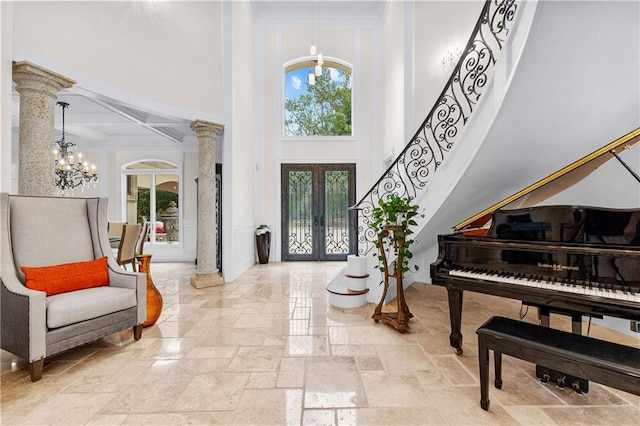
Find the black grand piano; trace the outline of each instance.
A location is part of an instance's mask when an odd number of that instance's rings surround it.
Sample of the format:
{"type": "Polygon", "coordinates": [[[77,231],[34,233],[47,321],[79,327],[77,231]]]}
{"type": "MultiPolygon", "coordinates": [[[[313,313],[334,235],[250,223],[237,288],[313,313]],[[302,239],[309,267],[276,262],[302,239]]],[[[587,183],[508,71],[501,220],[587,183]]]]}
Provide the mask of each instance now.
{"type": "MultiPolygon", "coordinates": [[[[462,351],[461,327],[464,290],[521,300],[525,305],[537,308],[541,325],[549,326],[549,314],[556,313],[571,316],[573,333],[581,333],[582,315],[600,318],[608,316],[640,321],[640,208],[618,209],[588,206],[555,205],[542,207],[538,204],[581,180],[608,160],[615,158],[640,182],[640,177],[616,154],[640,141],[640,127],[564,168],[490,207],[455,226],[453,234],[438,236],[439,250],[438,258],[431,266],[432,284],[447,287],[451,326],[450,343],[460,355],[462,351]]],[[[583,383],[583,391],[588,390],[588,384],[583,383]]]]}

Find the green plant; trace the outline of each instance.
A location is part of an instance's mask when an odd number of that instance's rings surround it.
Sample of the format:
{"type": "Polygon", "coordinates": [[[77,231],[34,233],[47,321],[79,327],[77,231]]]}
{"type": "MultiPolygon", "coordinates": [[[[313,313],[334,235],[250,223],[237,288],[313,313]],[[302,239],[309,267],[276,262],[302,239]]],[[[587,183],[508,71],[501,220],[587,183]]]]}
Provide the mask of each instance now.
{"type": "Polygon", "coordinates": [[[418,213],[419,206],[413,203],[412,197],[400,197],[392,193],[388,198],[378,200],[378,206],[373,209],[372,213],[372,217],[369,227],[376,233],[377,239],[373,242],[378,250],[377,257],[380,264],[379,268],[382,273],[386,272],[385,258],[381,251],[390,248],[391,248],[395,257],[402,260],[400,264],[396,263],[396,271],[403,273],[409,271],[408,262],[414,256],[409,248],[415,241],[409,237],[413,232],[411,227],[418,225],[414,218],[418,213]],[[392,225],[401,225],[396,227],[389,227],[392,225]],[[403,240],[402,244],[397,243],[403,240]]]}
{"type": "Polygon", "coordinates": [[[256,230],[256,235],[261,235],[271,231],[270,230],[269,226],[265,224],[262,224],[258,226],[256,230]]]}

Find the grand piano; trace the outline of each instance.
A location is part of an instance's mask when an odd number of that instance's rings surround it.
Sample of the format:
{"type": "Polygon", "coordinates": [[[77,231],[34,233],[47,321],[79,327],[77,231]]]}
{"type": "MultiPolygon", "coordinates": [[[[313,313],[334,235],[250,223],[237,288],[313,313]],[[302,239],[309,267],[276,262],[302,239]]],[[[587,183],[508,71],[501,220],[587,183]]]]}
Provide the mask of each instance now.
{"type": "MultiPolygon", "coordinates": [[[[438,236],[439,251],[438,258],[431,266],[432,283],[447,288],[451,325],[450,344],[462,355],[462,339],[461,328],[463,304],[463,294],[465,290],[521,300],[524,306],[538,308],[539,322],[549,327],[549,314],[569,315],[572,319],[572,332],[581,334],[582,316],[601,318],[607,316],[640,321],[640,208],[618,209],[590,206],[556,205],[538,205],[543,201],[582,180],[601,165],[612,159],[618,160],[639,183],[640,177],[619,157],[618,152],[629,148],[640,141],[640,127],[601,148],[456,225],[453,234],[438,236]]],[[[582,391],[588,391],[588,382],[581,383],[582,391]]],[[[538,376],[542,376],[542,369],[537,368],[538,376]]]]}

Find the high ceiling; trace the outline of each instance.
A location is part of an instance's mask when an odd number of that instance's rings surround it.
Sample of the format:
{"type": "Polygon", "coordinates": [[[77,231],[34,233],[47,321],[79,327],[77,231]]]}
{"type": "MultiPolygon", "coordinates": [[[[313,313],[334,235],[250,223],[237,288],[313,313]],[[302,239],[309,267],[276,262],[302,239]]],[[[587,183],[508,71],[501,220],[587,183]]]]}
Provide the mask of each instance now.
{"type": "MultiPolygon", "coordinates": [[[[86,92],[79,88],[61,90],[58,95],[58,100],[70,104],[65,113],[65,137],[67,141],[76,142],[80,150],[121,149],[133,148],[131,141],[135,139],[135,147],[139,148],[144,147],[149,148],[173,146],[197,142],[196,136],[190,128],[190,121],[180,118],[159,115],[138,109],[121,101],[86,92]]],[[[360,21],[379,21],[384,13],[387,0],[317,0],[309,1],[287,0],[272,1],[268,0],[249,0],[249,6],[255,22],[304,23],[314,22],[318,25],[322,25],[322,21],[334,23],[360,21]]],[[[17,150],[19,119],[19,95],[14,88],[12,122],[14,154],[17,150]]],[[[56,140],[60,139],[62,124],[62,109],[55,107],[56,140]]]]}
{"type": "Polygon", "coordinates": [[[333,22],[373,21],[379,21],[384,13],[388,0],[308,0],[304,1],[294,0],[249,0],[249,4],[255,19],[262,21],[271,21],[284,22],[293,20],[300,21],[314,21],[318,24],[329,20],[333,22]]]}
{"type": "MultiPolygon", "coordinates": [[[[195,141],[196,137],[190,127],[190,121],[174,117],[162,116],[137,109],[120,101],[76,90],[69,89],[60,91],[57,100],[70,104],[65,112],[65,138],[69,141],[78,143],[80,150],[85,145],[85,149],[94,150],[104,148],[123,148],[131,145],[131,141],[135,140],[138,146],[151,146],[181,144],[195,141]]],[[[13,112],[12,117],[13,139],[16,143],[19,124],[19,95],[14,89],[13,94],[13,112]]],[[[55,114],[56,140],[60,138],[62,127],[62,108],[56,105],[55,114]]]]}

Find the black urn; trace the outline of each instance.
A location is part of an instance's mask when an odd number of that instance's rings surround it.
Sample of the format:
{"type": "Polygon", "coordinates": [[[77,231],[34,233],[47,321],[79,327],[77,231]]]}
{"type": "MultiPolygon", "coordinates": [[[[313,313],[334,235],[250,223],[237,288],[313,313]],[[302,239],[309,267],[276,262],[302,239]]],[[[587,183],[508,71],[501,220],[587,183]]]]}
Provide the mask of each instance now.
{"type": "Polygon", "coordinates": [[[263,228],[258,228],[256,235],[256,244],[258,255],[259,263],[264,264],[268,263],[269,256],[270,250],[270,238],[271,234],[270,230],[263,228]]]}

